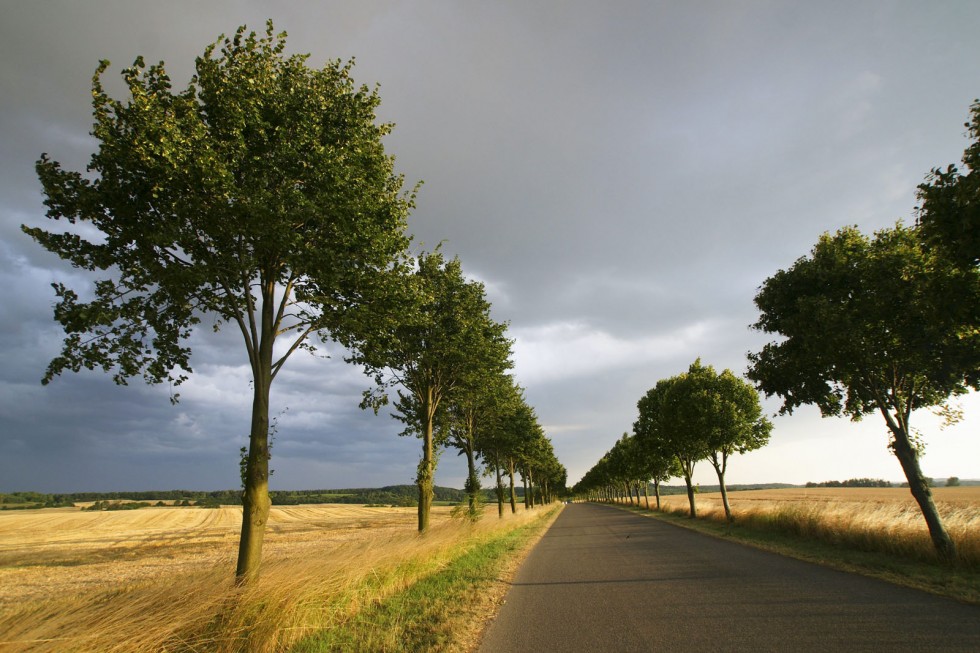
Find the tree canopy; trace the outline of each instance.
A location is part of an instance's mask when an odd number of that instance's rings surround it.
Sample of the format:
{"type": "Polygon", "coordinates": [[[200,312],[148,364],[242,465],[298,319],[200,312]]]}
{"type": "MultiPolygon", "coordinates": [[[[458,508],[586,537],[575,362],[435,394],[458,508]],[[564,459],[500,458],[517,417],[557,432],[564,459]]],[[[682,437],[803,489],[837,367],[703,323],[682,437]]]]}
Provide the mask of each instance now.
{"type": "Polygon", "coordinates": [[[925,182],[918,187],[918,224],[925,242],[961,267],[976,267],[980,262],[980,100],[976,100],[971,107],[971,120],[965,124],[972,142],[965,151],[962,160],[965,173],[953,164],[944,169],[934,168],[925,182]]]}
{"type": "Polygon", "coordinates": [[[350,64],[333,61],[318,69],[307,67],[307,55],[285,56],[285,34],[275,34],[270,20],[263,37],[240,27],[233,37],[216,41],[196,61],[196,73],[184,90],[176,92],[162,62],[147,67],[141,57],[121,73],[130,97],[121,101],[108,96],[101,79],[110,62],[100,62],[91,85],[97,147],[85,174],[65,170],[45,154],[36,164],[50,218],[68,223],[61,232],[22,227],[33,239],[75,266],[101,275],[91,293],[56,284],[55,318],[65,329],[64,349],[49,365],[44,383],[65,371],[102,368],[121,384],[138,375],[150,383],[181,383],[192,370],[188,337],[206,315],[215,329],[223,322],[232,323],[242,336],[253,377],[253,400],[238,577],[245,580],[257,574],[268,504],[268,416],[270,384],[296,349],[314,347],[311,337],[343,337],[354,343],[364,325],[350,318],[349,306],[374,301],[385,273],[399,263],[407,246],[406,217],[413,203],[381,142],[392,126],[376,122],[377,92],[353,83],[350,64]]]}
{"type": "Polygon", "coordinates": [[[753,328],[782,337],[750,355],[749,376],[767,396],[778,395],[783,399],[781,413],[791,413],[798,405],[815,404],[824,416],[846,414],[857,420],[870,412],[880,412],[892,436],[891,447],[901,463],[913,494],[923,511],[937,549],[942,557],[953,558],[953,545],[941,523],[918,462],[922,443],[915,440],[909,424],[914,409],[942,405],[949,397],[977,387],[976,374],[980,341],[975,325],[965,324],[959,305],[976,307],[979,287],[975,271],[959,271],[924,247],[916,230],[899,225],[867,237],[850,227],[822,236],[810,254],[765,281],[755,299],[761,315],[753,328]]]}
{"type": "Polygon", "coordinates": [[[398,385],[395,417],[407,425],[404,433],[419,436],[423,442],[423,450],[418,469],[419,501],[419,531],[425,531],[428,526],[436,452],[442,442],[436,439],[447,434],[435,432],[437,419],[455,393],[480,378],[510,368],[510,342],[505,336],[506,325],[492,320],[482,284],[465,279],[459,259],[446,260],[439,252],[419,255],[415,271],[401,278],[408,301],[406,313],[386,337],[375,339],[361,347],[351,359],[359,363],[375,378],[376,388],[367,394],[364,405],[377,409],[387,402],[387,389],[398,385]]]}

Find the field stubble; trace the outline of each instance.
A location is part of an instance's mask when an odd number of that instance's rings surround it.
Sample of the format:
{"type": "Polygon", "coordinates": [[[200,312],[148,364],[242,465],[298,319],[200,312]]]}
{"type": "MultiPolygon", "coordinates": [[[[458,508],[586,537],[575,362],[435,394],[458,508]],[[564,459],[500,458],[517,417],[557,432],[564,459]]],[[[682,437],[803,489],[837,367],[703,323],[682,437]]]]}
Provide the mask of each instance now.
{"type": "Polygon", "coordinates": [[[307,634],[335,624],[434,571],[463,549],[500,530],[525,523],[537,515],[523,512],[499,521],[495,511],[476,524],[450,518],[450,508],[433,508],[432,529],[422,538],[416,532],[416,511],[412,508],[382,508],[342,505],[274,507],[270,516],[259,581],[245,588],[234,587],[233,576],[241,509],[149,508],[134,511],[85,513],[68,509],[0,513],[0,649],[7,651],[282,651],[307,634]]]}
{"type": "MultiPolygon", "coordinates": [[[[795,488],[730,492],[729,498],[735,520],[740,525],[790,533],[804,537],[848,545],[864,550],[896,554],[925,561],[935,560],[935,552],[922,514],[907,488],[795,488]]],[[[968,567],[980,569],[980,486],[932,488],[933,496],[948,531],[956,544],[960,563],[968,567]]],[[[720,521],[725,519],[720,493],[697,494],[698,517],[720,521]]],[[[661,498],[665,509],[675,513],[686,513],[688,506],[687,495],[671,495],[661,498]]]]}

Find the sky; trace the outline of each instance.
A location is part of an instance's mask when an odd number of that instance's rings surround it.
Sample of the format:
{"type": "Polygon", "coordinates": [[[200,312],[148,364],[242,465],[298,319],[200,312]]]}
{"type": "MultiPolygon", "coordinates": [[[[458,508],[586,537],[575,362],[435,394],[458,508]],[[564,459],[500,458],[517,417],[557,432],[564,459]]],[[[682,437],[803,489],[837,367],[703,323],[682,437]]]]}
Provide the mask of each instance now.
{"type": "MultiPolygon", "coordinates": [[[[771,339],[748,328],[759,317],[752,300],[764,280],[808,253],[822,233],[854,224],[867,233],[914,219],[915,189],[932,168],[958,162],[968,143],[964,127],[972,100],[980,96],[980,4],[973,2],[486,2],[0,1],[0,405],[0,492],[31,490],[43,492],[233,488],[239,485],[238,458],[249,428],[250,376],[243,344],[232,330],[192,336],[194,373],[173,407],[168,386],[116,385],[102,372],[67,373],[43,388],[40,381],[63,336],[52,316],[54,281],[84,290],[93,280],[43,250],[20,231],[20,225],[49,227],[33,163],[45,152],[71,170],[83,170],[93,150],[90,81],[99,59],[110,59],[109,79],[142,54],[148,63],[164,60],[177,88],[185,86],[204,47],[243,24],[262,33],[267,17],[288,33],[287,53],[310,53],[309,66],[355,57],[354,80],[380,89],[379,118],[397,125],[384,142],[409,186],[424,181],[408,225],[417,249],[442,244],[486,290],[496,320],[507,321],[514,344],[514,372],[574,484],[626,431],[631,431],[639,398],[659,380],[683,372],[695,360],[743,374],[749,353],[771,339]]],[[[368,487],[413,482],[421,446],[392,418],[357,408],[370,380],[333,349],[327,358],[297,354],[272,385],[274,489],[368,487]]],[[[881,417],[821,419],[815,407],[776,418],[769,446],[730,461],[728,483],[808,482],[863,477],[904,480],[881,417]]],[[[946,430],[928,410],[912,416],[927,445],[922,464],[926,476],[980,478],[980,400],[972,394],[963,399],[964,421],[946,430]]],[[[436,471],[436,484],[462,488],[466,463],[448,450],[436,471]]],[[[710,464],[700,463],[694,481],[716,483],[710,464]]],[[[763,401],[768,414],[780,407],[774,397],[763,401]]]]}

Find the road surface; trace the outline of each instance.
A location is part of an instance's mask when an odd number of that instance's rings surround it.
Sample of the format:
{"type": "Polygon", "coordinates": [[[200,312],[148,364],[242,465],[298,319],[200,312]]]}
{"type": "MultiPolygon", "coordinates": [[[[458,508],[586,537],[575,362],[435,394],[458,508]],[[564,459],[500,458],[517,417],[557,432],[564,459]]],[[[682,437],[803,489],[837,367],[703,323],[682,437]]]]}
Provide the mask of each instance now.
{"type": "Polygon", "coordinates": [[[708,651],[876,651],[980,651],[980,608],[872,579],[837,571],[717,539],[608,506],[575,503],[566,507],[519,569],[499,614],[484,634],[480,653],[523,652],[708,651]]]}

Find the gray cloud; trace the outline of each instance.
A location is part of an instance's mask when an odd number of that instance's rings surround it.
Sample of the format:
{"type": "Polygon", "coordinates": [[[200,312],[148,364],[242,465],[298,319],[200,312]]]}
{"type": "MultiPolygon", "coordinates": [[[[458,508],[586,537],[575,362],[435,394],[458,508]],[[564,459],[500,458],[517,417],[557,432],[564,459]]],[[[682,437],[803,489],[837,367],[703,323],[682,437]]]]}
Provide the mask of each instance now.
{"type": "MultiPolygon", "coordinates": [[[[5,3],[0,33],[0,239],[0,388],[0,491],[235,487],[238,455],[247,427],[250,390],[244,351],[233,329],[194,335],[194,374],[173,408],[167,387],[117,386],[99,372],[68,375],[43,388],[38,383],[61,338],[51,318],[52,280],[83,286],[86,278],[33,245],[18,225],[46,223],[33,163],[45,151],[69,168],[82,169],[93,147],[88,83],[100,57],[113,60],[112,77],[139,54],[165,62],[180,86],[206,44],[244,23],[259,30],[268,16],[289,33],[289,50],[312,53],[311,63],[356,56],[355,79],[381,86],[381,118],[398,124],[386,143],[410,185],[425,179],[410,226],[418,242],[459,255],[470,275],[486,283],[498,319],[509,319],[516,342],[516,370],[574,481],[632,425],[637,399],[660,378],[683,371],[697,356],[719,368],[745,369],[744,353],[765,341],[746,327],[756,319],[751,297],[765,278],[807,252],[821,232],[852,223],[870,231],[911,216],[915,187],[930,168],[957,161],[966,144],[961,126],[980,88],[980,48],[974,34],[980,9],[969,4],[737,3],[410,3],[100,2],[5,3]]],[[[273,412],[281,411],[274,453],[274,487],[334,487],[410,482],[418,456],[416,441],[398,437],[399,423],[356,408],[369,379],[342,362],[343,352],[327,348],[330,359],[297,356],[273,386],[273,412]]],[[[885,446],[884,427],[870,419],[857,426],[804,412],[778,420],[772,446],[733,462],[732,481],[801,481],[858,476],[901,477],[885,446]]],[[[977,427],[970,396],[966,423],[940,435],[931,416],[918,418],[928,441],[927,474],[980,477],[980,449],[966,434],[977,427]]],[[[462,462],[450,451],[440,462],[437,483],[461,486],[462,462]]]]}

